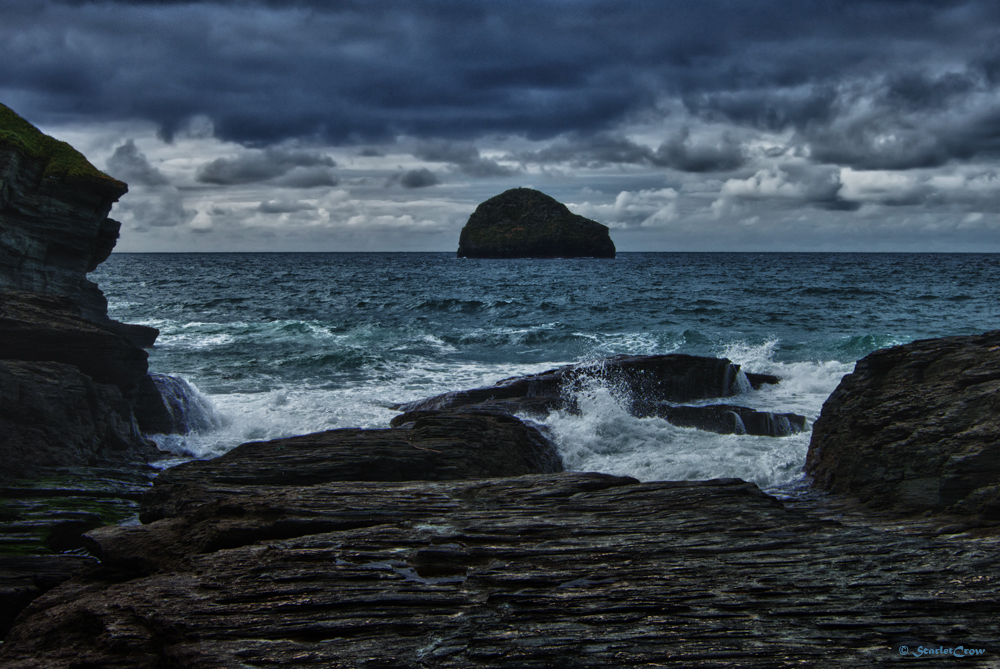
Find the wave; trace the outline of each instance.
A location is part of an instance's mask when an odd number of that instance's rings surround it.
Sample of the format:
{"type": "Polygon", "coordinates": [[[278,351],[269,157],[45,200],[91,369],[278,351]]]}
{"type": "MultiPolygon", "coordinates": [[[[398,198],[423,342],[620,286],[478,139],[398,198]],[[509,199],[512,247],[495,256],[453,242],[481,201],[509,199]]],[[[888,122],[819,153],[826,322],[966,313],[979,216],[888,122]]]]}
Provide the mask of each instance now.
{"type": "Polygon", "coordinates": [[[734,477],[755,482],[765,490],[791,485],[800,479],[808,444],[808,433],[777,438],[717,434],[691,428],[677,427],[659,418],[637,418],[628,413],[620,396],[611,388],[592,383],[574,393],[579,412],[553,412],[540,422],[559,449],[567,471],[594,471],[636,478],[643,481],[664,480],[696,480],[734,477]]]}

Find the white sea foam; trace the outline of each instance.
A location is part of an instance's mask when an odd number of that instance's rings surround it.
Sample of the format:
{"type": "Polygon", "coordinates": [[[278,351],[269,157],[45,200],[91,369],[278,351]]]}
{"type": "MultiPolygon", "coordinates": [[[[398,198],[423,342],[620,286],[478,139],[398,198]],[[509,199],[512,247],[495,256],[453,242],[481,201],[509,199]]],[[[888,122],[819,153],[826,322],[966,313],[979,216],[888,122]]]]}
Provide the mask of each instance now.
{"type": "MultiPolygon", "coordinates": [[[[541,421],[561,452],[567,470],[593,471],[632,476],[641,480],[689,480],[734,477],[750,480],[767,489],[793,484],[800,477],[810,437],[810,431],[782,438],[724,435],[674,426],[659,418],[635,418],[622,407],[626,399],[619,390],[605,387],[594,381],[575,390],[581,413],[555,412],[541,421]]],[[[503,378],[540,372],[567,363],[509,364],[468,363],[457,364],[441,360],[424,360],[417,364],[392,364],[367,381],[334,387],[301,383],[260,392],[215,393],[206,398],[222,418],[216,428],[183,435],[155,436],[161,448],[182,457],[204,458],[217,456],[244,442],[273,439],[344,427],[385,428],[396,413],[390,405],[424,398],[445,392],[489,385],[503,378]]],[[[853,365],[831,361],[782,363],[772,360],[779,343],[776,339],[757,346],[736,343],[719,353],[741,364],[746,371],[776,374],[782,383],[722,400],[762,410],[800,413],[811,423],[818,415],[823,402],[853,365]]]]}
{"type": "Polygon", "coordinates": [[[779,363],[772,358],[779,342],[774,340],[757,346],[742,343],[730,345],[722,354],[739,363],[748,371],[774,374],[782,379],[781,383],[726,399],[699,402],[703,404],[726,402],[774,412],[793,412],[806,416],[810,427],[803,433],[779,438],[739,435],[722,435],[695,429],[674,426],[659,418],[635,418],[625,410],[620,392],[593,382],[575,392],[581,413],[554,412],[542,421],[562,454],[566,468],[575,471],[596,471],[634,477],[641,480],[692,480],[733,477],[755,482],[765,490],[786,486],[800,480],[811,434],[810,429],[825,400],[853,365],[836,362],[779,363]]]}
{"type": "Polygon", "coordinates": [[[693,480],[734,477],[752,481],[764,488],[772,488],[792,483],[799,477],[808,444],[808,436],[798,435],[782,438],[724,435],[674,426],[659,418],[636,418],[627,413],[613,392],[604,387],[592,385],[576,394],[581,414],[554,412],[543,421],[563,457],[565,468],[571,471],[594,471],[634,477],[640,480],[693,480]]]}
{"type": "Polygon", "coordinates": [[[162,450],[183,458],[209,458],[218,456],[245,442],[275,439],[340,428],[385,428],[398,412],[390,408],[392,404],[417,400],[445,392],[487,385],[507,377],[541,372],[559,364],[507,365],[429,363],[412,367],[400,365],[398,369],[391,370],[382,378],[359,384],[335,388],[311,386],[305,383],[258,392],[199,394],[199,401],[211,406],[220,419],[214,427],[194,431],[184,435],[150,435],[162,450]]]}

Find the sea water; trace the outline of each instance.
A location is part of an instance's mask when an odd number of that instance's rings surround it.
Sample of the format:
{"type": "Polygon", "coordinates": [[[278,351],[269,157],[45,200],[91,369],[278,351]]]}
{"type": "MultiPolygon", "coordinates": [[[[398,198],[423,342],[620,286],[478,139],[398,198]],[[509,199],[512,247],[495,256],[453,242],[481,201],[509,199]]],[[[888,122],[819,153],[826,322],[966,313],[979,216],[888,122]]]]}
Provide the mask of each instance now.
{"type": "MultiPolygon", "coordinates": [[[[162,331],[149,359],[150,371],[179,377],[198,394],[196,403],[206,414],[198,430],[186,435],[156,435],[166,466],[186,459],[214,457],[244,442],[346,427],[383,428],[396,413],[390,405],[616,354],[686,353],[730,358],[746,371],[776,374],[783,382],[724,401],[760,409],[803,414],[812,425],[827,397],[858,359],[879,348],[924,338],[977,333],[1000,327],[1000,255],[961,254],[620,253],[615,260],[460,260],[451,253],[234,254],[114,254],[90,276],[106,293],[112,318],[157,327],[162,331]]],[[[594,383],[577,390],[581,414],[555,412],[537,421],[557,444],[567,469],[629,475],[645,481],[742,477],[770,490],[788,489],[800,481],[811,432],[779,438],[715,434],[628,415],[614,389],[594,383]]]]}

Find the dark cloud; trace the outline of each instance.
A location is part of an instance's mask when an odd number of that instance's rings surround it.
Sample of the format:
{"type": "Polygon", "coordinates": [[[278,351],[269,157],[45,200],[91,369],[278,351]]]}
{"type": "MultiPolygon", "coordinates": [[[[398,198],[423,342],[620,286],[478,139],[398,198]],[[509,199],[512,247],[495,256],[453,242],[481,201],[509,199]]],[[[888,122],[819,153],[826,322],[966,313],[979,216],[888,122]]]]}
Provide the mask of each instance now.
{"type": "Polygon", "coordinates": [[[693,141],[687,128],[679,134],[663,143],[655,153],[654,163],[683,171],[696,173],[734,170],[742,166],[746,160],[741,144],[725,133],[717,141],[693,141]]]}
{"type": "Polygon", "coordinates": [[[269,214],[278,214],[291,213],[316,209],[315,205],[301,202],[284,200],[270,200],[259,203],[258,212],[269,214]]]}
{"type": "Polygon", "coordinates": [[[133,139],[129,139],[122,145],[117,148],[107,162],[106,167],[108,174],[133,186],[138,184],[152,186],[166,185],[170,182],[163,173],[149,163],[146,157],[136,146],[133,139]]]}
{"type": "Polygon", "coordinates": [[[160,170],[150,164],[146,156],[138,149],[133,139],[129,139],[117,148],[105,163],[108,173],[128,183],[131,189],[130,197],[116,207],[116,214],[127,218],[135,223],[134,229],[141,231],[152,228],[166,228],[179,226],[192,220],[197,212],[186,207],[183,195],[160,170]]]}
{"type": "Polygon", "coordinates": [[[693,138],[689,129],[683,129],[674,136],[666,140],[655,150],[648,146],[641,145],[625,137],[609,133],[565,136],[540,151],[520,153],[517,157],[524,162],[553,163],[565,162],[574,166],[596,168],[612,165],[649,165],[673,168],[681,171],[694,173],[731,171],[742,166],[746,160],[741,144],[728,133],[724,133],[718,138],[693,138]]]}
{"type": "Polygon", "coordinates": [[[135,223],[134,229],[140,231],[147,229],[151,226],[155,228],[166,228],[179,226],[190,222],[198,212],[185,207],[184,199],[176,189],[158,189],[146,195],[131,196],[128,201],[116,206],[116,215],[127,218],[135,223]]]}
{"type": "Polygon", "coordinates": [[[506,176],[514,174],[516,170],[498,163],[492,159],[482,157],[479,150],[470,142],[453,141],[441,139],[419,142],[413,152],[413,156],[429,162],[442,162],[451,164],[461,171],[471,176],[480,178],[506,176]]]}
{"type": "Polygon", "coordinates": [[[204,165],[199,169],[197,177],[200,182],[218,185],[231,185],[264,182],[281,178],[284,185],[295,187],[307,187],[323,185],[335,185],[336,181],[328,170],[337,164],[332,158],[314,151],[278,148],[272,148],[260,151],[254,151],[232,158],[218,158],[204,165]]]}
{"type": "MultiPolygon", "coordinates": [[[[340,143],[389,142],[402,135],[422,141],[415,155],[477,177],[510,176],[512,168],[480,154],[474,146],[482,137],[508,134],[535,140],[569,138],[534,157],[543,162],[650,165],[694,172],[737,170],[745,161],[740,131],[787,133],[816,161],[867,169],[911,169],[1000,154],[996,113],[1000,99],[1000,3],[990,0],[706,0],[697,3],[597,0],[533,0],[516,4],[469,0],[214,1],[41,1],[5,5],[0,33],[0,60],[17,65],[0,69],[0,97],[38,124],[85,120],[149,120],[169,139],[200,117],[210,119],[217,137],[260,149],[293,140],[340,143]],[[669,137],[655,150],[622,138],[622,124],[669,115],[663,100],[680,101],[693,119],[730,127],[735,133],[709,141],[697,135],[669,137]]],[[[287,178],[289,185],[308,188],[337,182],[328,165],[281,161],[265,152],[207,163],[200,176],[208,184],[243,184],[287,178]]]]}
{"type": "Polygon", "coordinates": [[[410,189],[429,187],[439,183],[437,176],[432,172],[425,168],[420,168],[407,171],[398,177],[399,183],[406,188],[412,188],[410,189]]]}
{"type": "Polygon", "coordinates": [[[591,135],[583,135],[574,133],[560,138],[549,146],[538,151],[522,153],[518,157],[526,162],[555,163],[566,162],[579,167],[598,167],[610,164],[640,164],[654,162],[654,153],[649,147],[641,146],[625,137],[608,133],[599,133],[591,135]]]}
{"type": "MultiPolygon", "coordinates": [[[[0,75],[0,87],[33,90],[43,113],[84,112],[106,116],[137,115],[160,122],[168,135],[197,112],[212,117],[221,136],[245,142],[270,142],[291,136],[322,136],[338,140],[406,134],[469,137],[492,131],[541,136],[606,129],[652,103],[660,94],[707,94],[831,85],[845,76],[944,58],[993,63],[1000,10],[992,0],[947,1],[825,0],[820,2],[711,0],[686,4],[639,0],[625,5],[609,0],[582,0],[569,6],[557,0],[517,3],[375,0],[371,2],[38,2],[5,9],[0,51],[5,61],[19,64],[0,75]]],[[[822,107],[822,97],[812,101],[788,99],[756,119],[769,124],[798,120],[822,107]]]]}

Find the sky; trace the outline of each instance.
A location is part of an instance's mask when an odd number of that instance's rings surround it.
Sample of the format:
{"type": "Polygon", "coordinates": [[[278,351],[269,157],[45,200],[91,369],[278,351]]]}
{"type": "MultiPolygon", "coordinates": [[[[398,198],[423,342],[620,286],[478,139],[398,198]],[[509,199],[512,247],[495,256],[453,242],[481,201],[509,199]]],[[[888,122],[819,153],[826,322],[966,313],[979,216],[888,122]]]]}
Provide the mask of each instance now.
{"type": "Polygon", "coordinates": [[[111,211],[123,226],[118,251],[455,251],[461,228],[479,203],[512,187],[534,187],[567,204],[572,211],[606,224],[619,251],[1000,251],[1000,2],[985,0],[426,0],[155,1],[0,0],[0,100],[49,134],[67,141],[131,189],[111,211]]]}

